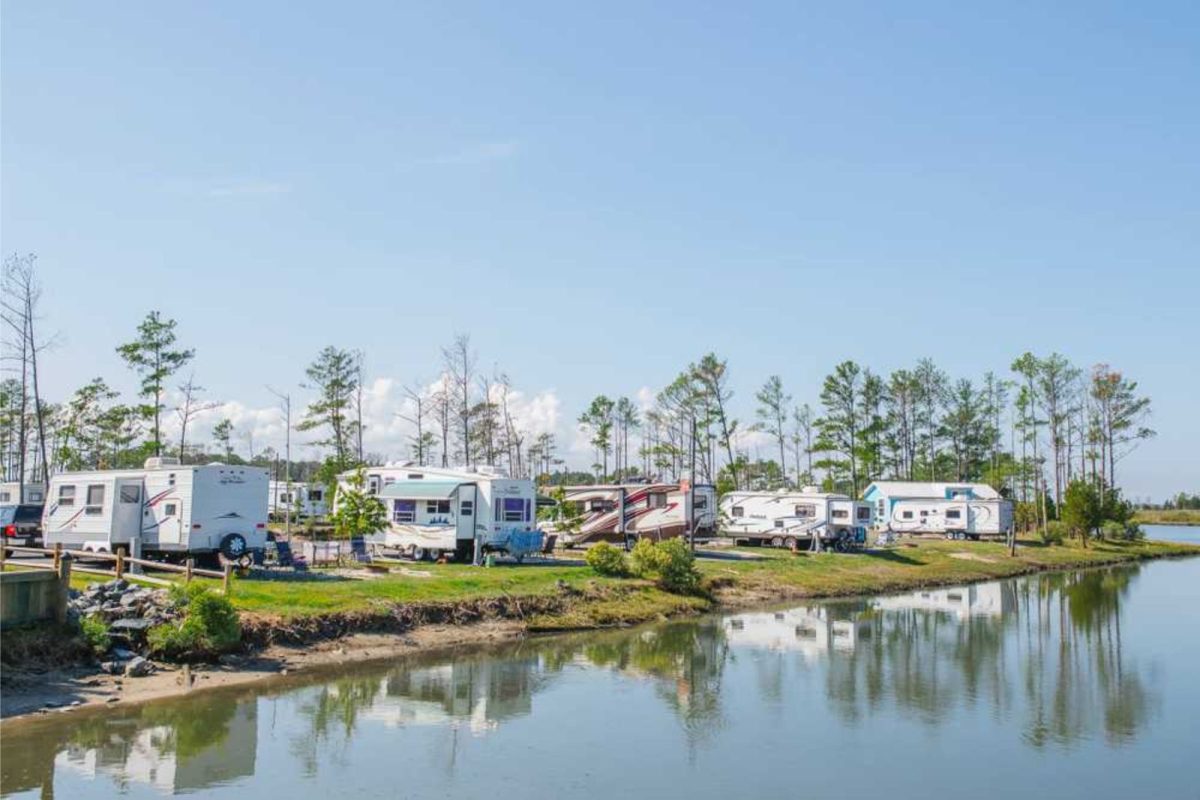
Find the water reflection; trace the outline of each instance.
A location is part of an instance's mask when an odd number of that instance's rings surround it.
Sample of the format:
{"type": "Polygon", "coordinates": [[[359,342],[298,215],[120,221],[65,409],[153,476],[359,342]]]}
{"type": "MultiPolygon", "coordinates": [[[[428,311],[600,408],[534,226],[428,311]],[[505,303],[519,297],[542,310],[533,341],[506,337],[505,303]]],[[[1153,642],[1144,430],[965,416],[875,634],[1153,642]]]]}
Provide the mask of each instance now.
{"type": "MultiPolygon", "coordinates": [[[[932,727],[950,724],[972,708],[983,707],[1001,726],[994,735],[1011,737],[1015,729],[1030,748],[1067,747],[1096,736],[1117,747],[1134,739],[1150,720],[1160,699],[1122,647],[1122,603],[1139,574],[1137,567],[1045,576],[860,600],[832,602],[619,632],[538,639],[453,658],[417,658],[389,667],[365,667],[300,688],[276,688],[275,696],[217,693],[81,718],[43,719],[3,741],[0,788],[4,794],[35,788],[52,797],[55,773],[110,781],[120,788],[141,783],[166,795],[222,785],[254,774],[262,704],[284,704],[289,712],[285,735],[292,771],[313,778],[331,761],[346,759],[355,736],[426,727],[445,739],[444,770],[456,770],[461,737],[491,737],[509,721],[536,714],[539,698],[568,675],[606,671],[634,686],[650,686],[657,703],[675,719],[693,755],[747,713],[779,713],[811,704],[814,684],[829,713],[848,727],[866,725],[874,716],[891,714],[932,727]],[[739,708],[726,708],[725,683],[738,686],[739,708]]],[[[579,724],[603,726],[603,719],[582,719],[579,724]]]]}

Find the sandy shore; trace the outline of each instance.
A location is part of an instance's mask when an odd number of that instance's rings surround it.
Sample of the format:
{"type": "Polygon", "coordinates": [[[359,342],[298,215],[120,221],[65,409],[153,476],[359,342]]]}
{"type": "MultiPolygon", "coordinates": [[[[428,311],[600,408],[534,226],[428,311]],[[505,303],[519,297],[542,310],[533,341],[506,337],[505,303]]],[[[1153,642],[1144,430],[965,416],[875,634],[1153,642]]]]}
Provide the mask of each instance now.
{"type": "Polygon", "coordinates": [[[509,641],[524,636],[524,625],[517,621],[490,621],[468,626],[434,625],[417,628],[407,634],[354,634],[340,639],[297,647],[273,646],[251,656],[224,659],[228,663],[185,666],[157,663],[155,673],[138,679],[107,675],[87,666],[50,672],[24,673],[6,669],[4,686],[0,694],[0,714],[6,729],[18,724],[21,719],[99,706],[141,703],[203,690],[251,684],[332,665],[389,659],[419,652],[432,652],[463,646],[509,641]]]}

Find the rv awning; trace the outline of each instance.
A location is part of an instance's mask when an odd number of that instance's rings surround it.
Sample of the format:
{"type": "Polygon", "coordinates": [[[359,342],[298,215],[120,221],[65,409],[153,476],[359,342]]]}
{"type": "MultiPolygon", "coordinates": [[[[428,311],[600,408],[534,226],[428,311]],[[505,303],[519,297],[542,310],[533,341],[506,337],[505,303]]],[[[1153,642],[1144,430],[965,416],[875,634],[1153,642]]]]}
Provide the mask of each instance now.
{"type": "Polygon", "coordinates": [[[447,499],[463,484],[452,482],[438,482],[422,480],[411,480],[407,481],[397,481],[383,486],[378,493],[378,497],[389,498],[418,499],[447,499]]]}

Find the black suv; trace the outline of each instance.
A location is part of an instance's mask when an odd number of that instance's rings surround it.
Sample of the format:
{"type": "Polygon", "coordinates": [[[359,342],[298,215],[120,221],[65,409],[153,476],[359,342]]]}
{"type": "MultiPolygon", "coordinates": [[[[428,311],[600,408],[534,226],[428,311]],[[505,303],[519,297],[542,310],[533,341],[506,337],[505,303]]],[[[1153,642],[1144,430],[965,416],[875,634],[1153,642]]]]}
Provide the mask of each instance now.
{"type": "Polygon", "coordinates": [[[11,546],[40,547],[42,543],[42,517],[44,505],[40,504],[22,504],[20,505],[0,505],[0,534],[2,534],[6,557],[10,552],[7,548],[11,546]]]}

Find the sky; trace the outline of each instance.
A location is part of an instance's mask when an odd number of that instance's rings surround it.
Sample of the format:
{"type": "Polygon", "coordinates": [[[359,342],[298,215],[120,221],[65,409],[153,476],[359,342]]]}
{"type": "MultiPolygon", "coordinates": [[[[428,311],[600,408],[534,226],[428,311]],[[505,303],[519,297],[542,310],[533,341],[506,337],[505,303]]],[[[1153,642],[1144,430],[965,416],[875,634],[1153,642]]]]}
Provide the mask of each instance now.
{"type": "Polygon", "coordinates": [[[195,377],[261,448],[282,435],[269,385],[303,398],[303,367],[327,344],[364,350],[373,401],[368,438],[376,451],[401,456],[401,386],[434,381],[444,343],[469,332],[483,367],[503,369],[521,392],[520,413],[532,429],[556,431],[577,465],[591,460],[573,422],[592,395],[651,394],[708,350],[728,360],[738,416],[752,419],[754,390],[775,373],[798,402],[816,403],[822,377],[845,358],[885,373],[929,356],[957,378],[1004,370],[1019,353],[1059,351],[1083,367],[1104,361],[1125,372],[1152,398],[1157,436],[1124,461],[1117,475],[1134,497],[1200,490],[1197,290],[1200,282],[1200,8],[1196,3],[619,3],[8,3],[0,7],[0,246],[5,254],[35,252],[44,290],[42,326],[58,335],[43,364],[46,395],[57,400],[97,374],[128,393],[135,383],[114,352],[150,308],[178,320],[181,339],[196,350],[195,377]]]}

